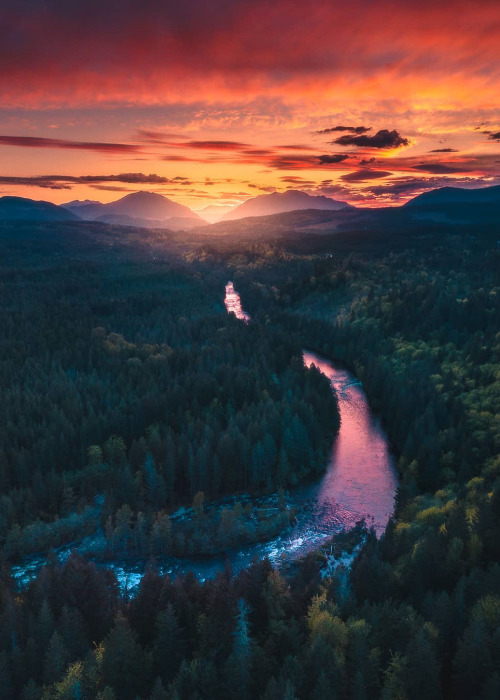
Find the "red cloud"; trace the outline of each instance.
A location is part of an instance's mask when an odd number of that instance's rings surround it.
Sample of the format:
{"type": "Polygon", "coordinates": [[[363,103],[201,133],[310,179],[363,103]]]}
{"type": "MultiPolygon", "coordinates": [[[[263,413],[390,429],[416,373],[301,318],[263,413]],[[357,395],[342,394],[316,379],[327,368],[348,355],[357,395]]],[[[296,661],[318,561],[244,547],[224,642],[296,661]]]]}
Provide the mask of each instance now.
{"type": "Polygon", "coordinates": [[[0,93],[3,104],[22,105],[123,101],[162,103],[183,99],[192,102],[205,102],[222,97],[286,94],[288,98],[304,99],[304,91],[325,95],[331,87],[350,85],[353,93],[364,87],[376,95],[383,85],[384,97],[413,94],[419,86],[423,88],[445,79],[453,91],[476,103],[479,97],[466,90],[467,82],[484,86],[484,98],[499,78],[498,43],[500,4],[495,0],[472,3],[468,0],[406,0],[395,7],[395,0],[305,3],[301,0],[252,0],[191,0],[185,4],[158,0],[124,0],[118,5],[95,0],[84,2],[25,0],[3,4],[0,49],[0,93]]]}
{"type": "Polygon", "coordinates": [[[341,179],[346,182],[361,182],[370,180],[383,178],[392,174],[391,172],[385,171],[381,171],[366,169],[361,169],[341,176],[341,179]]]}
{"type": "Polygon", "coordinates": [[[188,182],[186,178],[180,177],[169,178],[155,174],[131,173],[125,173],[113,175],[84,175],[80,176],[62,175],[52,175],[30,176],[23,177],[15,176],[4,176],[0,175],[0,185],[12,185],[31,186],[52,189],[70,189],[75,185],[90,185],[94,187],[102,187],[102,183],[114,182],[138,185],[151,184],[161,184],[174,183],[178,184],[188,182]]]}
{"type": "Polygon", "coordinates": [[[240,142],[217,140],[211,141],[191,141],[186,143],[174,144],[179,146],[194,149],[206,150],[225,151],[225,150],[236,151],[244,150],[249,147],[249,144],[240,143],[240,142]]]}
{"type": "Polygon", "coordinates": [[[0,135],[0,145],[33,148],[46,148],[67,149],[86,150],[104,153],[125,153],[136,152],[140,150],[138,146],[130,144],[116,143],[83,142],[48,138],[20,136],[10,136],[0,135]]]}

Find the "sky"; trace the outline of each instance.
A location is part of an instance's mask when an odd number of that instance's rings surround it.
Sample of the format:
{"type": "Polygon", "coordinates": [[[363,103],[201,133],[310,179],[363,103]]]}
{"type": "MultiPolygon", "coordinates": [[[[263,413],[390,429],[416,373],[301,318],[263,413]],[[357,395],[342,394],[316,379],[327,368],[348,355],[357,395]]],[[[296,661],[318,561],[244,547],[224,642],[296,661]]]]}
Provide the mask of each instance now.
{"type": "Polygon", "coordinates": [[[15,195],[61,203],[81,198],[109,202],[137,189],[158,192],[197,211],[208,205],[233,206],[259,194],[296,188],[363,206],[397,205],[428,189],[446,185],[473,187],[500,184],[500,2],[496,0],[398,0],[306,1],[302,0],[107,0],[0,0],[0,195],[15,195]]]}

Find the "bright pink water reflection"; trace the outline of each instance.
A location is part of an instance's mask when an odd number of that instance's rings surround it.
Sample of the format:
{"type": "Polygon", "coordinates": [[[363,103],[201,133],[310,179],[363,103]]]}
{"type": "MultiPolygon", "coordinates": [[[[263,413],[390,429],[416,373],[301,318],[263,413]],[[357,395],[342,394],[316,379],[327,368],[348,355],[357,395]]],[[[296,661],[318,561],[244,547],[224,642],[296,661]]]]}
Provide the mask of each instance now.
{"type": "Polygon", "coordinates": [[[234,313],[238,319],[242,320],[246,323],[250,320],[250,316],[242,308],[241,302],[239,294],[235,292],[234,286],[232,282],[228,282],[225,289],[225,305],[228,313],[234,313]]]}
{"type": "Polygon", "coordinates": [[[334,443],[327,471],[316,492],[316,508],[323,512],[323,519],[329,511],[332,521],[347,527],[364,517],[368,525],[373,525],[377,534],[381,534],[393,512],[397,478],[392,457],[389,452],[387,438],[377,419],[371,414],[365,393],[351,373],[308,351],[303,351],[305,366],[314,365],[328,377],[337,394],[341,421],[340,430],[334,443]]]}

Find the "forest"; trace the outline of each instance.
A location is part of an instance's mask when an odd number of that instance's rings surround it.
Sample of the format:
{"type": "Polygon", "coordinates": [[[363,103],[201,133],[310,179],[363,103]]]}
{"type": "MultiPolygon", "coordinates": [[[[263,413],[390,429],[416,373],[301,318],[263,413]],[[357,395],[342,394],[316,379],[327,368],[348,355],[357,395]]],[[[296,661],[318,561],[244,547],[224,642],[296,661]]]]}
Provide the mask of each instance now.
{"type": "MultiPolygon", "coordinates": [[[[143,240],[105,228],[72,242],[63,228],[23,254],[32,234],[2,235],[1,304],[2,327],[1,488],[2,575],[0,597],[0,686],[5,697],[39,700],[51,698],[152,699],[371,700],[495,700],[500,694],[500,256],[494,231],[477,236],[464,229],[452,234],[369,241],[367,235],[257,241],[166,241],[164,259],[153,259],[163,243],[153,231],[143,240]],[[9,574],[9,563],[33,551],[48,550],[98,527],[120,552],[178,551],[168,514],[175,505],[189,504],[202,520],[206,502],[230,493],[265,493],[288,488],[323,469],[335,425],[336,403],[325,378],[301,365],[303,345],[352,367],[388,432],[400,475],[395,515],[381,539],[369,532],[349,571],[323,577],[323,556],[311,554],[290,571],[276,570],[264,559],[235,575],[229,568],[201,584],[192,574],[171,579],[150,566],[135,595],[121,592],[114,573],[75,552],[62,564],[49,552],[47,563],[28,586],[20,591],[9,574]],[[253,320],[249,327],[224,313],[222,295],[226,279],[233,279],[253,320]]],[[[194,527],[195,547],[206,546],[207,531],[194,527]]],[[[245,519],[243,505],[232,517],[245,519]]]]}
{"type": "Polygon", "coordinates": [[[224,515],[226,523],[205,519],[181,532],[167,517],[177,506],[218,499],[227,494],[263,494],[286,488],[324,469],[328,450],[338,422],[338,411],[328,382],[318,371],[304,369],[299,341],[280,329],[254,322],[251,329],[225,313],[223,302],[226,278],[221,274],[206,277],[198,267],[181,259],[155,263],[120,253],[105,261],[56,261],[31,256],[17,268],[5,253],[1,309],[2,343],[0,430],[0,537],[2,557],[7,560],[56,547],[101,529],[114,554],[141,554],[205,552],[237,543],[236,530],[243,540],[259,539],[288,525],[286,504],[270,523],[252,524],[251,511],[240,509],[224,515]]]}

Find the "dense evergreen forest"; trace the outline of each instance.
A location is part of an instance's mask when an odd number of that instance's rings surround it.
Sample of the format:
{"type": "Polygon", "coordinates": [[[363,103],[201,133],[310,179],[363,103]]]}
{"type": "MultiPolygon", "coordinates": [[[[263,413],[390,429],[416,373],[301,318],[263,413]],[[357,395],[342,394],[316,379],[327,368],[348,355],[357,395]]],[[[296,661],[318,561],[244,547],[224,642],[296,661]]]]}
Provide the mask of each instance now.
{"type": "MultiPolygon", "coordinates": [[[[201,585],[192,575],[171,580],[150,569],[133,598],[120,593],[114,574],[74,553],[62,566],[52,557],[28,588],[18,592],[5,564],[0,599],[0,686],[6,698],[183,699],[221,698],[383,700],[492,700],[500,697],[500,264],[495,232],[369,241],[366,235],[253,243],[215,240],[169,247],[169,260],[151,259],[163,243],[153,234],[141,243],[131,235],[118,244],[114,230],[104,228],[105,253],[96,228],[84,260],[77,260],[66,235],[59,236],[60,261],[47,256],[42,245],[23,263],[22,240],[4,243],[17,265],[2,263],[2,476],[3,558],[26,553],[26,527],[45,531],[49,548],[72,533],[71,518],[94,519],[115,529],[125,504],[130,510],[122,520],[136,533],[138,513],[143,513],[148,541],[172,503],[193,500],[203,516],[201,490],[211,499],[235,490],[268,491],[321,469],[335,408],[327,382],[317,373],[304,371],[299,355],[303,344],[350,365],[363,382],[370,400],[382,417],[397,456],[401,481],[395,518],[380,541],[370,534],[347,575],[322,576],[322,556],[310,556],[291,572],[277,572],[265,560],[234,576],[229,569],[201,585]],[[249,327],[223,314],[221,289],[228,278],[234,279],[254,320],[249,327]]],[[[133,538],[125,531],[123,548],[133,538]]]]}
{"type": "MultiPolygon", "coordinates": [[[[250,328],[226,313],[223,303],[226,276],[211,273],[174,255],[167,263],[119,252],[102,260],[51,259],[47,256],[30,255],[28,237],[24,263],[5,250],[0,310],[2,403],[0,409],[0,535],[4,559],[42,551],[102,529],[114,554],[206,552],[235,543],[235,517],[243,539],[265,537],[271,529],[288,524],[278,511],[274,523],[250,527],[249,513],[242,508],[224,516],[216,538],[213,519],[199,519],[198,527],[176,533],[167,516],[175,506],[197,500],[199,510],[205,502],[232,493],[266,493],[293,485],[309,474],[322,471],[338,420],[336,404],[327,380],[317,371],[304,369],[298,340],[281,330],[255,322],[250,328]]],[[[93,255],[102,254],[102,245],[94,244],[93,255]]]]}

